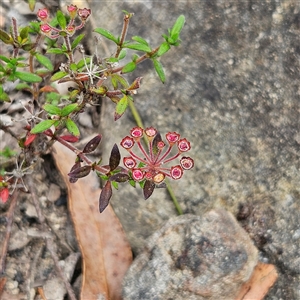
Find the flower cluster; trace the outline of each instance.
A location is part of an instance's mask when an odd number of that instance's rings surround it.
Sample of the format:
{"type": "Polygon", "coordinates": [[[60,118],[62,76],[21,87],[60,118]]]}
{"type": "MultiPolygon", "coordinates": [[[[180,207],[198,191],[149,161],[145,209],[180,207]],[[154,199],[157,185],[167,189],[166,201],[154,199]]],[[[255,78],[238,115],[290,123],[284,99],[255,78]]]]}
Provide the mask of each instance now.
{"type": "MultiPolygon", "coordinates": [[[[67,10],[69,14],[70,18],[70,19],[69,23],[65,26],[62,27],[64,28],[59,29],[50,25],[48,22],[50,21],[49,16],[49,12],[47,8],[39,9],[37,13],[37,17],[41,22],[40,28],[42,33],[46,35],[48,37],[52,39],[55,39],[62,35],[66,34],[70,36],[72,36],[75,32],[75,31],[80,29],[85,25],[86,21],[90,15],[91,14],[91,10],[86,8],[80,9],[76,7],[78,6],[70,4],[72,5],[67,6],[67,10]],[[75,25],[75,19],[77,15],[81,21],[80,25],[75,25]]],[[[60,25],[64,23],[62,21],[62,23],[60,25]]],[[[64,19],[64,17],[61,18],[64,19]]]]}
{"type": "Polygon", "coordinates": [[[194,162],[192,158],[186,156],[180,157],[180,163],[170,167],[166,167],[165,165],[178,158],[181,154],[185,153],[191,149],[190,142],[185,138],[180,138],[180,134],[174,132],[170,132],[166,134],[167,145],[162,139],[160,135],[154,127],[143,129],[139,127],[135,127],[130,131],[130,136],[126,136],[120,143],[123,148],[127,150],[130,156],[124,157],[123,162],[126,168],[129,169],[131,176],[134,181],[140,182],[144,180],[149,180],[156,184],[162,183],[166,177],[168,177],[176,180],[182,177],[184,170],[189,170],[194,166],[194,162]],[[145,135],[148,142],[148,148],[146,151],[141,142],[141,138],[145,135]],[[137,145],[141,155],[137,155],[133,150],[134,145],[137,145]],[[172,149],[176,148],[175,154],[172,149]]]}

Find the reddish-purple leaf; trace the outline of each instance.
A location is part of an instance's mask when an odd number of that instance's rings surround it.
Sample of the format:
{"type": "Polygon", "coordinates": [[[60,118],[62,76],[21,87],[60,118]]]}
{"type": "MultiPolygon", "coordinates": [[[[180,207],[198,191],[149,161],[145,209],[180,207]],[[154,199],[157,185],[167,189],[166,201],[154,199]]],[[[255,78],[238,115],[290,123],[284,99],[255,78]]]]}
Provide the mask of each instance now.
{"type": "Polygon", "coordinates": [[[111,171],[115,170],[118,166],[120,162],[121,158],[121,157],[117,144],[114,144],[113,148],[112,149],[109,161],[110,171],[111,171]]]}
{"type": "MultiPolygon", "coordinates": [[[[70,171],[70,173],[76,169],[80,167],[81,167],[81,163],[80,160],[77,160],[73,166],[72,167],[70,171]]],[[[78,180],[77,178],[69,177],[69,181],[70,183],[74,183],[78,180]]]]}
{"type": "Polygon", "coordinates": [[[66,135],[60,136],[60,138],[68,142],[73,143],[77,142],[79,139],[78,137],[70,134],[68,135],[66,135]]]}
{"type": "Polygon", "coordinates": [[[146,180],[144,185],[143,190],[145,200],[147,200],[152,194],[154,190],[155,186],[154,182],[149,180],[146,180]]]}
{"type": "Polygon", "coordinates": [[[96,136],[88,142],[85,146],[83,150],[83,153],[90,153],[94,151],[98,146],[101,141],[102,137],[103,136],[99,134],[96,136]]]}
{"type": "Polygon", "coordinates": [[[111,176],[110,176],[109,180],[112,181],[121,182],[125,182],[129,180],[130,178],[131,177],[127,174],[123,173],[117,173],[115,174],[111,176]]]}
{"type": "Polygon", "coordinates": [[[27,135],[26,139],[24,143],[24,146],[27,146],[31,144],[35,139],[37,135],[35,134],[31,134],[30,131],[27,135]]]}
{"type": "Polygon", "coordinates": [[[74,178],[81,178],[86,176],[90,173],[91,169],[91,166],[87,166],[89,165],[85,166],[79,167],[75,169],[68,174],[69,177],[74,178]]]}
{"type": "Polygon", "coordinates": [[[109,201],[112,195],[112,191],[111,182],[109,181],[107,181],[100,194],[99,203],[99,210],[101,214],[109,204],[109,201]]]}

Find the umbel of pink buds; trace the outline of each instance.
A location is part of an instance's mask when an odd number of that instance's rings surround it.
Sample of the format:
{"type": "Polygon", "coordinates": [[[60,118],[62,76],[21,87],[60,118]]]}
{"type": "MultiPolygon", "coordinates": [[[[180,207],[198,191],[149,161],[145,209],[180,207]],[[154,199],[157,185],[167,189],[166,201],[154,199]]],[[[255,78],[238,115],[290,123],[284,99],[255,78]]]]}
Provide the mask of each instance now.
{"type": "Polygon", "coordinates": [[[65,36],[66,33],[68,36],[72,36],[76,31],[84,27],[86,21],[91,14],[91,10],[86,8],[80,9],[78,9],[76,5],[72,5],[67,6],[67,10],[69,14],[70,18],[70,20],[66,27],[59,29],[50,25],[48,22],[49,22],[49,12],[47,8],[39,9],[37,13],[37,18],[41,21],[40,28],[41,32],[51,39],[55,39],[59,37],[60,35],[65,36]],[[78,16],[81,21],[81,23],[80,24],[76,26],[74,25],[76,16],[78,16]]]}
{"type": "Polygon", "coordinates": [[[124,166],[129,170],[129,173],[134,181],[140,182],[145,180],[157,184],[162,183],[166,177],[168,177],[177,180],[181,178],[185,170],[190,170],[194,165],[193,159],[187,156],[184,156],[179,159],[179,164],[168,167],[166,165],[172,162],[191,149],[190,142],[185,138],[180,138],[180,134],[175,132],[170,132],[166,134],[166,144],[162,139],[160,135],[155,128],[151,127],[144,129],[135,126],[130,132],[130,136],[126,136],[120,143],[122,147],[128,151],[129,155],[123,159],[124,166]],[[142,147],[141,138],[145,135],[147,138],[147,147],[142,147]],[[138,153],[132,149],[136,146],[138,153]]]}

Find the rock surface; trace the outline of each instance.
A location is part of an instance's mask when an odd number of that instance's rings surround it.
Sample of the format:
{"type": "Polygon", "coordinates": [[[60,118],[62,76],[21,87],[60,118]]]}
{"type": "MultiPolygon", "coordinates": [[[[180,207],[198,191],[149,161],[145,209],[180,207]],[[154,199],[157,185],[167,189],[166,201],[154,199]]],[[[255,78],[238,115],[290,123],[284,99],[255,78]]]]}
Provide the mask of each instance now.
{"type": "MultiPolygon", "coordinates": [[[[154,48],[161,40],[160,34],[170,28],[177,17],[182,13],[187,19],[181,36],[182,44],[160,59],[166,70],[167,82],[162,85],[152,68],[151,61],[140,66],[143,76],[142,86],[135,98],[135,104],[146,126],[157,126],[163,136],[168,131],[176,130],[191,141],[192,149],[190,154],[195,160],[195,168],[172,186],[185,213],[201,215],[213,207],[223,207],[237,215],[242,205],[251,206],[256,216],[245,220],[248,224],[247,229],[261,251],[261,259],[279,267],[279,279],[266,299],[298,299],[300,276],[299,268],[300,180],[300,103],[299,91],[300,55],[300,13],[297,1],[261,1],[200,1],[124,2],[122,6],[91,4],[96,16],[95,25],[107,28],[117,35],[116,23],[122,19],[121,9],[136,13],[129,26],[128,38],[134,35],[145,36],[154,48]]],[[[147,237],[176,212],[166,192],[162,190],[156,191],[151,199],[143,201],[141,192],[128,187],[120,187],[120,193],[114,194],[112,203],[130,239],[134,252],[138,254],[147,237]]],[[[130,114],[126,113],[113,127],[107,120],[103,121],[101,131],[104,135],[103,153],[109,152],[114,142],[124,137],[135,124],[130,114]]],[[[107,103],[103,116],[113,116],[113,106],[107,103]]]]}
{"type": "Polygon", "coordinates": [[[200,299],[218,300],[223,299],[234,299],[238,293],[242,284],[249,279],[258,259],[258,252],[248,235],[230,213],[220,209],[208,212],[201,217],[188,214],[170,219],[164,226],[150,237],[146,244],[145,250],[138,255],[131,266],[124,281],[124,299],[200,299]]]}

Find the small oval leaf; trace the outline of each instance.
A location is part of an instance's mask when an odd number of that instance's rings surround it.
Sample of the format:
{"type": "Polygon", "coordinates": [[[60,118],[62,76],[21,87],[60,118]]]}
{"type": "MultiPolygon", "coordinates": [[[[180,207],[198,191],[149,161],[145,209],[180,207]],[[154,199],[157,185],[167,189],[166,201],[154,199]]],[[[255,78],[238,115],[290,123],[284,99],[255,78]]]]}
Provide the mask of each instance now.
{"type": "Polygon", "coordinates": [[[66,121],[66,124],[65,122],[68,131],[73,135],[75,136],[79,136],[80,134],[80,132],[77,126],[74,121],[72,121],[69,117],[66,121]]]}
{"type": "Polygon", "coordinates": [[[26,82],[35,83],[41,82],[42,80],[43,79],[39,76],[35,74],[28,72],[23,72],[17,71],[13,74],[18,78],[26,82]]]}
{"type": "Polygon", "coordinates": [[[57,120],[44,120],[42,121],[36,125],[35,125],[33,129],[31,129],[30,133],[33,134],[35,134],[43,132],[51,127],[56,121],[57,120]]]}
{"type": "Polygon", "coordinates": [[[128,106],[128,98],[125,94],[118,102],[116,106],[114,118],[115,122],[117,120],[123,115],[125,111],[128,106]]]}
{"type": "Polygon", "coordinates": [[[132,62],[127,63],[122,69],[121,72],[122,74],[127,73],[134,71],[136,67],[136,63],[132,61],[132,62]]]}
{"type": "Polygon", "coordinates": [[[109,164],[110,170],[111,171],[115,170],[119,165],[121,157],[117,144],[113,144],[115,145],[113,146],[109,160],[109,164]]]}
{"type": "Polygon", "coordinates": [[[35,56],[38,61],[45,67],[50,71],[53,71],[54,68],[52,63],[50,59],[47,57],[41,54],[37,53],[36,52],[35,56]]]}
{"type": "Polygon", "coordinates": [[[43,107],[46,112],[52,115],[56,115],[60,116],[61,114],[61,109],[54,105],[48,103],[43,106],[43,107]]]}
{"type": "Polygon", "coordinates": [[[94,29],[94,32],[96,32],[100,34],[108,39],[114,41],[117,45],[118,43],[118,38],[113,35],[112,33],[105,29],[101,28],[98,28],[94,29]]]}
{"type": "Polygon", "coordinates": [[[94,151],[98,146],[101,141],[102,137],[103,136],[99,134],[96,136],[87,143],[84,148],[82,152],[85,153],[90,153],[94,151]]]}
{"type": "Polygon", "coordinates": [[[69,173],[68,174],[69,177],[74,178],[78,178],[76,179],[81,178],[86,176],[90,173],[91,169],[91,166],[87,165],[85,166],[84,166],[76,168],[69,173]]]}
{"type": "Polygon", "coordinates": [[[123,173],[117,173],[115,174],[111,176],[110,176],[109,180],[111,181],[120,182],[127,182],[130,178],[131,177],[127,174],[123,173]]]}
{"type": "Polygon", "coordinates": [[[99,209],[100,213],[102,213],[108,205],[111,197],[112,195],[112,191],[111,182],[109,181],[107,181],[100,194],[99,203],[99,209]]]}
{"type": "Polygon", "coordinates": [[[165,74],[162,64],[156,59],[152,59],[154,66],[155,69],[159,77],[163,84],[164,82],[165,84],[166,77],[165,79],[165,74]]]}
{"type": "Polygon", "coordinates": [[[59,71],[53,75],[50,79],[50,81],[51,81],[53,82],[58,80],[66,76],[68,73],[63,71],[59,71]]]}
{"type": "Polygon", "coordinates": [[[138,43],[135,43],[131,44],[127,44],[122,47],[127,48],[139,51],[146,52],[146,53],[151,52],[151,48],[147,45],[138,43]]]}
{"type": "Polygon", "coordinates": [[[154,181],[146,180],[144,185],[143,190],[145,200],[147,200],[152,194],[154,190],[155,186],[156,185],[152,182],[154,181]]]}
{"type": "Polygon", "coordinates": [[[62,108],[61,112],[61,116],[63,117],[67,116],[78,108],[78,104],[76,103],[73,103],[69,104],[62,108]]]}

